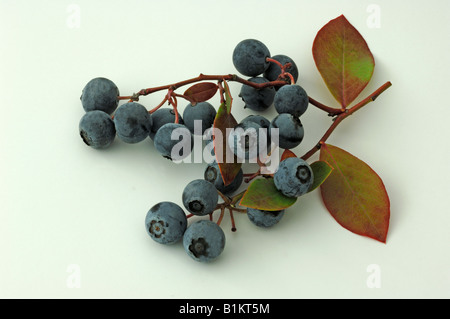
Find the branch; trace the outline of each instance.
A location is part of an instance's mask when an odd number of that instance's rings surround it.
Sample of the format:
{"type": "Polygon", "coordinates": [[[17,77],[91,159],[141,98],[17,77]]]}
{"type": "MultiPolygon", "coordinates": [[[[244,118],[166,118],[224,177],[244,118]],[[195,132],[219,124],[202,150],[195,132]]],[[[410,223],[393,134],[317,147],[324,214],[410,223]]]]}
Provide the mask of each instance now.
{"type": "Polygon", "coordinates": [[[171,84],[152,88],[142,89],[137,93],[132,96],[134,97],[145,96],[150,94],[156,92],[163,90],[172,90],[174,91],[179,88],[193,83],[204,81],[231,81],[238,82],[242,84],[250,86],[257,89],[262,89],[266,87],[275,86],[281,86],[286,84],[286,82],[281,80],[273,81],[262,83],[255,83],[244,79],[234,74],[220,75],[207,75],[201,74],[197,77],[171,84]]]}
{"type": "Polygon", "coordinates": [[[318,143],[310,150],[304,155],[301,158],[305,160],[309,158],[318,151],[325,142],[340,123],[346,118],[367,104],[373,101],[382,93],[392,85],[391,82],[388,81],[366,98],[352,107],[343,111],[337,115],[332,124],[322,137],[318,143]]]}

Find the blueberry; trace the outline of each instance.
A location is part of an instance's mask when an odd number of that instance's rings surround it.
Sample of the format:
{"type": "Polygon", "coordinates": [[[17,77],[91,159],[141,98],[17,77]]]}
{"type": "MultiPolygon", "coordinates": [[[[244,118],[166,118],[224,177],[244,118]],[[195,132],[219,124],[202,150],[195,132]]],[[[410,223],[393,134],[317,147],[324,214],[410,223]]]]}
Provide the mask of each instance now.
{"type": "Polygon", "coordinates": [[[233,52],[232,59],[233,63],[235,67],[241,74],[252,77],[262,74],[269,66],[269,61],[268,63],[266,59],[271,56],[269,50],[265,44],[258,40],[254,39],[247,39],[238,43],[233,52]]]}
{"type": "MultiPolygon", "coordinates": [[[[291,63],[291,66],[287,68],[286,69],[285,71],[289,73],[293,76],[295,83],[298,79],[299,74],[297,66],[293,60],[289,57],[285,55],[279,54],[280,55],[275,55],[271,57],[273,59],[279,62],[283,65],[287,63],[291,63]]],[[[264,77],[270,81],[274,81],[278,79],[278,77],[281,73],[281,69],[276,63],[270,62],[268,69],[264,72],[264,77]]]]}
{"type": "Polygon", "coordinates": [[[292,197],[298,197],[308,192],[308,191],[312,184],[314,179],[313,172],[310,166],[307,162],[300,158],[295,157],[291,157],[284,160],[280,163],[278,168],[274,175],[274,182],[277,189],[282,192],[285,196],[292,197]]]}
{"type": "MultiPolygon", "coordinates": [[[[242,85],[239,97],[241,97],[245,104],[244,108],[248,108],[254,111],[258,111],[259,112],[267,110],[273,103],[276,91],[273,87],[266,87],[261,89],[257,89],[252,87],[248,85],[242,85]]],[[[266,83],[269,81],[262,77],[254,77],[247,80],[254,83],[266,83]]]]}
{"type": "Polygon", "coordinates": [[[98,77],[93,79],[89,81],[83,89],[82,94],[80,98],[83,107],[86,112],[94,110],[100,110],[105,112],[108,114],[112,114],[116,109],[118,105],[119,101],[119,91],[117,86],[110,80],[102,77],[98,77]]]}
{"type": "Polygon", "coordinates": [[[154,137],[154,144],[159,153],[164,157],[170,160],[181,160],[187,157],[192,151],[194,142],[193,137],[191,133],[188,128],[184,125],[179,123],[167,123],[160,127],[156,133],[154,137]]]}
{"type": "Polygon", "coordinates": [[[203,179],[196,179],[187,184],[182,193],[182,198],[183,204],[188,211],[195,215],[202,216],[212,213],[215,209],[217,205],[218,201],[218,194],[217,190],[212,183],[203,179]]]}
{"type": "Polygon", "coordinates": [[[256,159],[263,151],[267,150],[267,144],[268,140],[267,135],[267,130],[263,129],[260,125],[254,122],[250,121],[238,123],[231,132],[228,139],[229,147],[238,158],[247,160],[252,159],[256,159]]]}
{"type": "Polygon", "coordinates": [[[262,210],[251,208],[247,208],[247,215],[250,221],[257,226],[266,228],[271,227],[278,223],[284,215],[284,210],[274,211],[270,211],[262,210]]]}
{"type": "Polygon", "coordinates": [[[230,184],[225,186],[219,167],[218,162],[214,161],[209,163],[206,168],[204,172],[204,179],[213,184],[217,190],[226,195],[231,194],[239,188],[242,183],[243,179],[243,172],[241,168],[238,173],[234,179],[230,184]]]}
{"type": "Polygon", "coordinates": [[[285,85],[278,90],[275,95],[274,102],[274,107],[278,113],[287,113],[291,114],[296,117],[300,117],[307,109],[309,103],[309,99],[307,94],[305,90],[301,86],[297,85],[285,85]]]}
{"type": "Polygon", "coordinates": [[[173,244],[181,239],[187,227],[187,216],[181,207],[175,203],[165,201],[167,202],[161,202],[153,206],[148,212],[145,219],[145,225],[148,235],[157,242],[163,244],[173,244]]]}
{"type": "Polygon", "coordinates": [[[216,223],[209,220],[199,220],[188,227],[183,236],[183,245],[186,252],[191,258],[199,262],[211,262],[220,256],[224,249],[226,241],[225,235],[222,229],[216,223]]]}
{"type": "MultiPolygon", "coordinates": [[[[174,108],[167,108],[161,107],[151,114],[152,120],[152,126],[149,135],[152,140],[153,140],[156,133],[161,126],[168,123],[175,123],[175,113],[173,109],[174,108]]],[[[180,124],[184,124],[183,119],[180,114],[178,114],[178,119],[179,117],[178,123],[180,124]]]]}
{"type": "Polygon", "coordinates": [[[281,113],[274,118],[271,123],[270,129],[272,142],[277,142],[274,139],[274,133],[277,132],[273,130],[278,130],[278,147],[285,149],[291,149],[297,146],[302,142],[304,135],[304,129],[301,122],[299,118],[292,115],[288,113],[281,113]]]}
{"type": "Polygon", "coordinates": [[[116,127],[117,135],[120,139],[126,143],[134,144],[142,141],[149,136],[152,124],[152,117],[144,106],[135,102],[130,102],[120,106],[116,111],[114,115],[114,122],[116,127]]]}
{"type": "Polygon", "coordinates": [[[115,126],[113,121],[110,115],[102,111],[98,110],[94,110],[85,113],[81,119],[79,123],[79,129],[80,135],[85,143],[89,146],[93,148],[98,149],[105,148],[111,145],[115,138],[116,134],[115,126]]]}
{"type": "Polygon", "coordinates": [[[241,122],[242,123],[249,122],[247,121],[253,122],[260,125],[265,131],[267,138],[267,144],[269,149],[270,143],[270,121],[265,117],[261,115],[257,114],[251,114],[244,118],[241,122]]]}
{"type": "Polygon", "coordinates": [[[210,103],[206,102],[201,102],[194,105],[189,103],[184,110],[183,115],[184,123],[193,134],[200,135],[204,134],[205,131],[213,125],[216,114],[216,110],[210,103]],[[201,121],[199,128],[202,130],[197,132],[194,130],[195,126],[195,121],[201,121]]]}
{"type": "Polygon", "coordinates": [[[253,114],[249,115],[242,120],[241,123],[244,123],[248,121],[253,122],[258,124],[263,128],[267,129],[267,131],[270,127],[270,121],[265,117],[261,115],[257,114],[253,114]]]}

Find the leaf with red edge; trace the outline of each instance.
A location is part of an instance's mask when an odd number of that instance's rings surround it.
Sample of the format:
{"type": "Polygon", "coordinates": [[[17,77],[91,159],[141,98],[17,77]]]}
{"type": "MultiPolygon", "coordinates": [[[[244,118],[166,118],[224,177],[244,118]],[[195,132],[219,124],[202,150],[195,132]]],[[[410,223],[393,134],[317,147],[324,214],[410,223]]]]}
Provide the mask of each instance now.
{"type": "Polygon", "coordinates": [[[314,179],[313,183],[308,191],[309,192],[311,192],[318,188],[329,176],[333,170],[333,166],[332,168],[327,162],[323,161],[315,161],[317,162],[313,162],[310,166],[313,172],[314,179]]]}
{"type": "Polygon", "coordinates": [[[293,205],[296,201],[298,197],[288,197],[284,195],[276,188],[273,178],[264,178],[260,179],[256,179],[251,183],[242,197],[239,205],[252,208],[269,211],[277,211],[288,208],[293,205]]]}
{"type": "Polygon", "coordinates": [[[188,88],[183,94],[190,102],[195,104],[195,103],[207,101],[215,95],[218,89],[218,85],[214,83],[210,82],[203,82],[194,85],[188,88]]]}
{"type": "Polygon", "coordinates": [[[329,163],[334,169],[332,173],[321,186],[321,194],[325,205],[330,213],[340,225],[352,232],[360,235],[369,237],[384,243],[385,244],[389,226],[390,212],[390,201],[384,185],[380,177],[364,162],[347,152],[337,147],[327,144],[323,144],[320,153],[320,159],[329,163]]]}
{"type": "Polygon", "coordinates": [[[293,157],[297,157],[297,155],[289,149],[285,149],[282,154],[280,162],[288,158],[293,157]]]}
{"type": "Polygon", "coordinates": [[[314,59],[317,67],[331,93],[344,108],[350,104],[368,84],[373,74],[375,63],[374,58],[366,42],[359,32],[349,22],[342,14],[337,18],[328,22],[317,34],[314,41],[312,50],[314,59]]]}
{"type": "Polygon", "coordinates": [[[228,86],[225,81],[225,93],[226,99],[224,103],[222,103],[217,112],[213,126],[213,140],[216,159],[223,179],[224,185],[229,185],[235,178],[241,169],[242,163],[238,161],[232,150],[229,148],[228,141],[228,136],[230,129],[235,127],[238,123],[231,113],[231,105],[232,101],[228,86]],[[220,138],[216,138],[216,136],[220,132],[220,138]]]}

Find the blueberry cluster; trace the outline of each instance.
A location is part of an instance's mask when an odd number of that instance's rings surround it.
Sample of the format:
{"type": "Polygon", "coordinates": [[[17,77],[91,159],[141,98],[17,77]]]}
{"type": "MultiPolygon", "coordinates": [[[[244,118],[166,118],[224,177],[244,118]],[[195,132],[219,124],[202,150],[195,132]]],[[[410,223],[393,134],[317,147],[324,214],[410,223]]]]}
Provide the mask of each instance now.
{"type": "Polygon", "coordinates": [[[119,91],[115,83],[108,79],[101,77],[90,80],[82,90],[81,100],[83,108],[86,112],[82,117],[79,123],[79,132],[82,139],[88,146],[97,149],[107,148],[112,144],[116,137],[127,144],[135,144],[143,141],[148,138],[152,140],[158,152],[163,156],[171,160],[180,160],[190,155],[193,148],[194,125],[196,120],[201,120],[200,134],[204,132],[206,128],[212,126],[216,113],[215,108],[207,102],[199,103],[194,107],[190,104],[185,108],[183,115],[176,114],[172,107],[162,107],[151,113],[141,104],[134,101],[130,101],[119,106],[119,91]],[[174,150],[176,144],[184,146],[174,150]]]}
{"type": "MultiPolygon", "coordinates": [[[[92,148],[101,149],[109,147],[116,137],[125,143],[135,144],[150,138],[161,155],[171,160],[180,160],[188,156],[193,149],[194,135],[202,135],[213,157],[215,153],[213,145],[213,124],[217,114],[216,109],[208,102],[189,103],[185,108],[182,115],[173,107],[160,107],[150,113],[144,106],[133,99],[119,106],[120,97],[118,87],[109,79],[98,77],[88,82],[82,91],[81,100],[85,112],[79,123],[79,132],[83,141],[92,148]],[[189,146],[180,148],[180,144],[189,146]]],[[[269,85],[259,89],[243,83],[239,95],[245,103],[245,107],[256,112],[263,112],[273,105],[278,114],[272,121],[260,114],[251,114],[240,121],[233,129],[227,139],[228,147],[239,160],[261,159],[261,154],[268,154],[274,146],[287,150],[298,146],[303,139],[304,131],[300,118],[307,109],[309,101],[305,90],[297,84],[298,70],[294,61],[286,55],[271,56],[269,51],[263,43],[254,39],[240,41],[234,50],[232,60],[237,70],[242,74],[249,77],[248,82],[265,83],[276,81],[279,85],[269,85]]],[[[244,174],[241,168],[231,183],[225,185],[219,165],[216,160],[207,162],[203,178],[194,180],[186,185],[181,197],[182,207],[174,202],[163,201],[150,208],[145,217],[145,227],[148,234],[153,240],[161,244],[173,244],[181,241],[185,251],[193,259],[200,262],[209,262],[215,260],[223,252],[225,245],[225,235],[218,222],[212,222],[212,213],[219,209],[224,212],[230,202],[230,196],[240,188],[244,181],[244,174]],[[205,217],[209,215],[209,219],[202,218],[189,224],[187,219],[194,216],[205,217]],[[223,198],[226,203],[218,204],[219,198],[223,198]]],[[[273,175],[275,186],[284,196],[298,197],[308,192],[312,184],[314,177],[310,166],[300,158],[292,157],[282,161],[273,175]]],[[[286,211],[268,211],[251,208],[242,209],[254,225],[265,228],[273,226],[279,222],[286,211]]]]}
{"type": "Polygon", "coordinates": [[[284,149],[291,149],[297,147],[303,139],[304,135],[304,129],[300,119],[301,115],[305,113],[309,103],[309,99],[305,90],[299,85],[294,83],[298,80],[299,71],[296,64],[290,57],[282,54],[271,56],[269,50],[261,41],[254,39],[246,39],[237,44],[233,53],[233,63],[237,70],[242,74],[251,77],[247,80],[254,83],[265,83],[271,81],[284,81],[287,83],[282,86],[270,86],[259,89],[254,88],[248,85],[243,85],[239,95],[245,103],[244,107],[259,112],[267,110],[270,106],[274,106],[278,114],[269,124],[268,129],[269,133],[271,128],[277,129],[277,146],[284,149]],[[283,72],[280,65],[284,67],[283,72]]]}
{"type": "MultiPolygon", "coordinates": [[[[172,202],[160,202],[152,207],[148,212],[145,219],[145,224],[146,230],[150,237],[157,242],[163,244],[173,244],[181,240],[185,251],[193,259],[200,262],[210,262],[216,259],[223,252],[225,245],[225,235],[221,227],[216,223],[210,220],[202,219],[196,221],[188,225],[187,220],[187,216],[183,209],[178,205],[172,202]]],[[[182,196],[182,200],[184,208],[193,215],[200,216],[204,216],[210,214],[215,210],[218,203],[218,192],[212,183],[204,179],[197,179],[188,183],[184,189],[182,196]]]]}

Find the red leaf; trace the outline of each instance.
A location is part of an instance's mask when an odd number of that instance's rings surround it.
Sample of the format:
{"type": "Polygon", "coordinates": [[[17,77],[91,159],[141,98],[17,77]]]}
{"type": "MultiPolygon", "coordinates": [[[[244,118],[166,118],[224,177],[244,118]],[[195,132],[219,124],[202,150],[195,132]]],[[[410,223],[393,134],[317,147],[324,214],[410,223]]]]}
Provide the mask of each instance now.
{"type": "Polygon", "coordinates": [[[208,82],[204,82],[193,85],[184,92],[184,96],[192,103],[195,103],[207,101],[215,95],[218,89],[218,85],[214,83],[208,82]]]}
{"type": "Polygon", "coordinates": [[[327,23],[317,34],[313,44],[313,55],[316,65],[324,80],[328,88],[332,94],[345,109],[359,94],[366,87],[372,76],[375,64],[373,56],[366,42],[359,32],[353,27],[343,15],[337,18],[327,23]]]}
{"type": "Polygon", "coordinates": [[[334,168],[331,174],[320,187],[323,200],[325,205],[330,213],[341,226],[357,234],[369,237],[384,243],[385,244],[389,226],[390,212],[390,201],[384,185],[380,177],[364,162],[345,151],[337,147],[327,144],[323,144],[320,153],[320,160],[326,161],[334,168]]]}
{"type": "Polygon", "coordinates": [[[233,152],[229,147],[228,142],[228,136],[229,130],[226,129],[234,128],[238,123],[231,113],[231,108],[232,100],[227,83],[224,81],[225,87],[224,89],[226,98],[225,102],[221,104],[216,115],[213,126],[214,148],[217,162],[225,185],[228,185],[232,182],[239,172],[242,165],[243,164],[238,162],[236,157],[233,152]],[[221,136],[217,138],[219,131],[221,136]]]}
{"type": "Polygon", "coordinates": [[[281,158],[280,162],[290,157],[297,157],[295,153],[294,153],[289,149],[285,149],[281,157],[281,158]]]}

